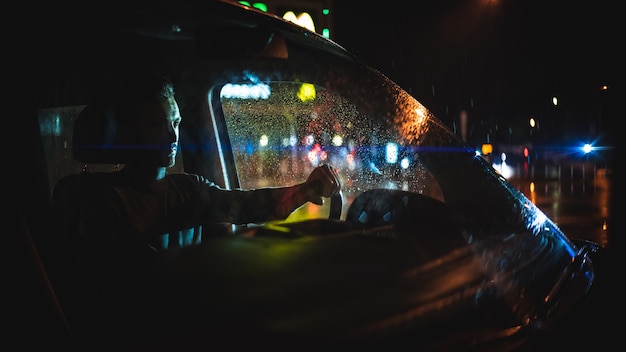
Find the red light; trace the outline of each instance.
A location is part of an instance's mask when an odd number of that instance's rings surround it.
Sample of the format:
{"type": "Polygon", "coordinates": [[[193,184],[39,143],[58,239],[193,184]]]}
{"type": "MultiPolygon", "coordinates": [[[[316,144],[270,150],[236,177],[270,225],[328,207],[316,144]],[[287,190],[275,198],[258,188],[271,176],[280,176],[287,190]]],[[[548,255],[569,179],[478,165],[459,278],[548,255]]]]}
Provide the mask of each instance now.
{"type": "Polygon", "coordinates": [[[528,148],[525,147],[523,151],[523,153],[524,157],[528,157],[529,156],[529,152],[528,148]]]}

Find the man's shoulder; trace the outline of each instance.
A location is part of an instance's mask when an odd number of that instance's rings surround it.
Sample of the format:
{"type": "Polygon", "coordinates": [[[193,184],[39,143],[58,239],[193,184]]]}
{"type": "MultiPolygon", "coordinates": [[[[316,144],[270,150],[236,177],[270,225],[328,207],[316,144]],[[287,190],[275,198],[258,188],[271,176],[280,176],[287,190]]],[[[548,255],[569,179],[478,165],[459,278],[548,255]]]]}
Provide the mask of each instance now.
{"type": "Polygon", "coordinates": [[[101,190],[105,188],[105,186],[111,186],[116,184],[119,179],[119,172],[94,172],[84,171],[79,173],[68,175],[60,179],[55,186],[55,191],[58,192],[61,190],[74,189],[82,191],[93,189],[96,190],[101,190]]]}

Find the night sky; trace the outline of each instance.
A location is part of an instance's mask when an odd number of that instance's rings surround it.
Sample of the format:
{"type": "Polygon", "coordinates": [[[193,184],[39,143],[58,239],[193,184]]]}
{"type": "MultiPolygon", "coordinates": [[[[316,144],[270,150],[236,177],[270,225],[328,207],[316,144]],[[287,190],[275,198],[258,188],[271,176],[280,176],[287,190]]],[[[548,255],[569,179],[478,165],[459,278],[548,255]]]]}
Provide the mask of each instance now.
{"type": "Polygon", "coordinates": [[[502,135],[504,130],[520,131],[519,126],[527,123],[529,116],[539,118],[543,138],[534,143],[552,144],[567,143],[584,139],[597,139],[605,143],[614,143],[611,128],[616,126],[616,91],[622,84],[617,82],[618,46],[622,41],[616,4],[609,0],[596,0],[592,2],[520,0],[440,0],[429,2],[383,1],[377,5],[362,1],[334,0],[333,39],[406,89],[445,122],[453,124],[462,109],[467,109],[475,126],[475,138],[479,139],[488,134],[499,141],[521,139],[523,134],[502,135]],[[555,109],[551,101],[553,95],[559,98],[559,109],[555,109]],[[609,90],[601,91],[602,85],[609,85],[609,90]]]}

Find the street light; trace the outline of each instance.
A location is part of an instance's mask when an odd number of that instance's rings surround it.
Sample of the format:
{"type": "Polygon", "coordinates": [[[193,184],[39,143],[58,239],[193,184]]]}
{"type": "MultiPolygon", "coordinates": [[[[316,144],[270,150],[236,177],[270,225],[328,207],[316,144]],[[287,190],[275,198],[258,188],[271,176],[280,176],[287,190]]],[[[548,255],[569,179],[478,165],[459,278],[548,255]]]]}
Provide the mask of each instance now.
{"type": "Polygon", "coordinates": [[[535,118],[531,116],[529,119],[529,125],[530,127],[529,132],[530,142],[533,143],[535,138],[534,133],[535,135],[535,131],[538,127],[538,124],[536,119],[535,118]]]}

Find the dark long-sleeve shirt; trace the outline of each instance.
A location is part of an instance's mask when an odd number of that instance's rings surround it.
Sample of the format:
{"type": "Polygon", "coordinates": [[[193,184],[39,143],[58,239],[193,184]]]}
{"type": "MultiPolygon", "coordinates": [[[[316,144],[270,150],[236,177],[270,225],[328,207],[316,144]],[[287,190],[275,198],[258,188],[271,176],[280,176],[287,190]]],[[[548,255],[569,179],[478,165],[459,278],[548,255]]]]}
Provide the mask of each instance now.
{"type": "Polygon", "coordinates": [[[132,248],[145,247],[157,250],[198,244],[202,241],[203,226],[219,223],[246,224],[283,218],[296,208],[306,202],[306,197],[297,188],[302,186],[248,190],[226,190],[201,176],[193,174],[170,174],[157,183],[143,187],[130,186],[121,172],[107,173],[84,173],[66,178],[55,189],[54,199],[59,211],[59,218],[72,241],[132,248]]]}

